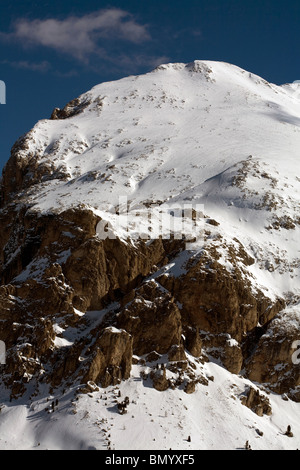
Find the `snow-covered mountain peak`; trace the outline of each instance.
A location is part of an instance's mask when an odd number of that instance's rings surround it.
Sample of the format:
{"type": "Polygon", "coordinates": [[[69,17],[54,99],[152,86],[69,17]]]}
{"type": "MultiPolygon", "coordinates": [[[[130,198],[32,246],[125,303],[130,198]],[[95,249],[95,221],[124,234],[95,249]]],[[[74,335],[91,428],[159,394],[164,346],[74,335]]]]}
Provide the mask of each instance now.
{"type": "MultiPolygon", "coordinates": [[[[188,64],[178,63],[161,65],[152,72],[98,85],[71,102],[63,110],[55,109],[51,120],[41,120],[23,140],[16,152],[16,158],[23,161],[22,188],[28,187],[25,196],[35,211],[60,211],[83,204],[104,217],[106,213],[115,214],[120,197],[127,197],[130,210],[147,201],[203,204],[208,215],[222,222],[222,228],[227,237],[237,236],[256,257],[260,245],[261,268],[265,256],[282,260],[287,270],[300,257],[295,235],[299,232],[300,177],[297,173],[300,143],[300,116],[299,83],[278,87],[255,75],[229,63],[197,60],[188,64]],[[283,245],[288,247],[280,257],[283,245]]],[[[281,295],[299,285],[298,274],[284,283],[284,289],[276,291],[281,295]]]]}
{"type": "Polygon", "coordinates": [[[298,100],[300,99],[300,80],[297,80],[292,83],[283,85],[282,88],[286,90],[289,93],[295,98],[298,100]]]}
{"type": "MultiPolygon", "coordinates": [[[[98,85],[52,113],[51,118],[39,121],[30,132],[17,141],[4,171],[0,189],[1,254],[0,318],[8,355],[8,371],[3,377],[4,425],[9,416],[12,428],[21,413],[10,401],[24,394],[23,422],[30,423],[32,440],[41,439],[43,447],[92,446],[99,448],[132,448],[143,433],[146,437],[139,445],[181,448],[187,428],[197,438],[185,448],[237,448],[238,435],[259,447],[295,448],[298,444],[283,433],[290,422],[299,434],[297,419],[300,381],[298,357],[300,280],[300,175],[299,171],[300,119],[299,82],[278,86],[236,66],[222,62],[196,60],[191,63],[163,64],[148,73],[98,85]],[[98,437],[102,419],[110,422],[109,441],[105,431],[98,437]],[[185,208],[189,224],[183,228],[181,224],[185,208]],[[52,409],[46,404],[51,393],[52,409]],[[45,411],[55,414],[45,420],[45,411]],[[116,401],[121,394],[126,403],[116,401]],[[215,428],[222,430],[216,439],[215,428]],[[131,413],[124,417],[127,405],[131,413]]],[[[22,441],[24,447],[33,446],[32,442],[22,441]]],[[[7,438],[8,448],[16,444],[7,438]]]]}

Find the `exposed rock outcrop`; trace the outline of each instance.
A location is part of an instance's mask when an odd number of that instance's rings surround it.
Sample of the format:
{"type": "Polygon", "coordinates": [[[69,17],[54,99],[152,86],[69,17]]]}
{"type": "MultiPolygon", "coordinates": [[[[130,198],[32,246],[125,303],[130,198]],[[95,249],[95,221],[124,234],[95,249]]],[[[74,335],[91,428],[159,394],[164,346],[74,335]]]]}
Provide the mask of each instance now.
{"type": "Polygon", "coordinates": [[[275,392],[281,394],[287,393],[289,397],[298,401],[300,398],[300,362],[298,358],[297,349],[299,352],[299,328],[297,314],[294,321],[289,323],[289,328],[286,327],[286,323],[289,317],[293,315],[293,311],[297,312],[299,307],[296,306],[291,308],[291,313],[289,313],[289,309],[270,322],[264,334],[261,336],[253,353],[246,362],[246,368],[248,377],[255,382],[267,384],[275,392]]]}
{"type": "Polygon", "coordinates": [[[158,284],[152,281],[143,284],[141,288],[137,289],[135,293],[135,298],[125,306],[123,310],[117,315],[117,325],[129,332],[133,337],[133,352],[137,355],[143,355],[155,350],[158,354],[167,354],[174,345],[179,345],[181,341],[182,326],[180,312],[174,298],[167,292],[162,291],[158,284]]]}
{"type": "Polygon", "coordinates": [[[88,366],[88,370],[85,374],[82,380],[85,383],[91,381],[98,383],[100,382],[103,387],[110,385],[115,385],[121,381],[129,378],[132,364],[132,336],[128,334],[125,330],[120,330],[110,327],[104,330],[94,344],[93,349],[88,366]]]}
{"type": "Polygon", "coordinates": [[[165,368],[153,370],[150,374],[150,378],[152,379],[154,388],[159,391],[164,391],[168,389],[170,385],[170,381],[167,378],[166,374],[166,370],[165,368]]]}
{"type": "Polygon", "coordinates": [[[66,119],[74,116],[81,113],[90,103],[91,102],[87,99],[81,101],[79,98],[75,98],[77,99],[72,100],[68,103],[67,103],[63,109],[58,108],[54,108],[50,119],[54,120],[57,119],[66,119]]]}
{"type": "Polygon", "coordinates": [[[249,408],[259,416],[263,416],[264,414],[268,415],[272,415],[272,409],[268,397],[260,392],[259,390],[253,387],[249,387],[244,396],[242,394],[241,400],[242,404],[249,408]]]}
{"type": "Polygon", "coordinates": [[[163,275],[157,278],[158,282],[171,292],[183,306],[183,317],[187,324],[194,327],[214,334],[227,333],[240,342],[246,332],[251,331],[258,323],[264,324],[273,318],[284,306],[284,302],[280,299],[274,304],[259,291],[254,292],[249,279],[244,274],[242,269],[236,261],[233,273],[226,270],[222,264],[218,263],[218,253],[213,249],[202,254],[188,265],[186,273],[179,277],[174,277],[163,275]]]}

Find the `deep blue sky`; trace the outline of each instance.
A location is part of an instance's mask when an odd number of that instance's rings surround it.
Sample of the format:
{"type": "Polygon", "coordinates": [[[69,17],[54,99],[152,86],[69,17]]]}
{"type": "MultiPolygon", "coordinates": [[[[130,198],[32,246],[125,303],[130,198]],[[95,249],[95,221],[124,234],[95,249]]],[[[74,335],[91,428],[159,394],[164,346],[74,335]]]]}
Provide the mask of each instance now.
{"type": "Polygon", "coordinates": [[[0,0],[0,79],[6,83],[6,105],[0,104],[0,171],[9,157],[11,147],[18,137],[29,130],[40,119],[49,118],[54,107],[62,107],[69,101],[99,83],[149,71],[161,62],[190,62],[195,59],[227,61],[263,77],[270,82],[281,84],[300,79],[299,47],[300,43],[300,0],[294,0],[118,0],[105,1],[97,0],[54,0],[48,1],[0,0]]]}

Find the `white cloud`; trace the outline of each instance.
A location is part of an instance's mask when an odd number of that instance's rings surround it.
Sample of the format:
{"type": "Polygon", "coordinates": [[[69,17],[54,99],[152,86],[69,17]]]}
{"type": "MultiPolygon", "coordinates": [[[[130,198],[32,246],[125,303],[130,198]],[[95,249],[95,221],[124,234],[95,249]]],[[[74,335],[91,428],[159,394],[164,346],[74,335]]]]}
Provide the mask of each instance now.
{"type": "Polygon", "coordinates": [[[52,18],[44,20],[36,19],[32,20],[24,19],[20,19],[14,23],[12,32],[8,33],[0,33],[0,39],[17,41],[24,45],[41,46],[48,47],[72,56],[79,60],[86,62],[91,54],[95,53],[101,56],[104,52],[99,45],[99,39],[108,39],[112,41],[121,39],[132,43],[137,44],[150,39],[146,26],[137,23],[129,13],[123,10],[112,8],[85,15],[80,17],[70,16],[62,20],[52,18]]]}

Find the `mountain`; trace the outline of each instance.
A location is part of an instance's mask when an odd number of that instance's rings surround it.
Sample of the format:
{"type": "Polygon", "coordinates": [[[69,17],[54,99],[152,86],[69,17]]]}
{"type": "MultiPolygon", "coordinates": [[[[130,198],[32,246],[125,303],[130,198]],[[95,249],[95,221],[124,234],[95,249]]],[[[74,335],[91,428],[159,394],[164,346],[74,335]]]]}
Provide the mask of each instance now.
{"type": "Polygon", "coordinates": [[[2,366],[1,383],[0,448],[87,449],[243,449],[247,440],[256,449],[296,449],[300,442],[299,408],[300,396],[300,293],[299,282],[300,186],[299,159],[300,137],[300,83],[278,86],[231,64],[198,60],[189,64],[164,64],[149,73],[98,85],[60,109],[55,107],[49,119],[40,121],[15,143],[1,179],[0,303],[1,339],[6,349],[6,364],[2,366]],[[285,435],[289,425],[293,435],[285,435]]]}

